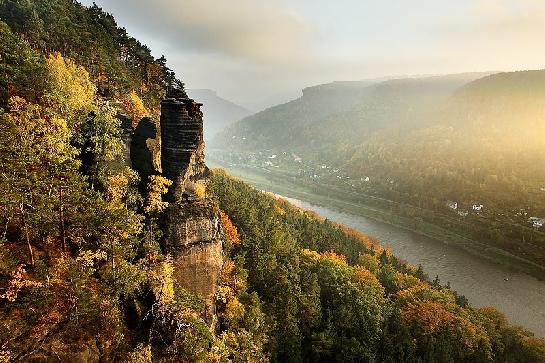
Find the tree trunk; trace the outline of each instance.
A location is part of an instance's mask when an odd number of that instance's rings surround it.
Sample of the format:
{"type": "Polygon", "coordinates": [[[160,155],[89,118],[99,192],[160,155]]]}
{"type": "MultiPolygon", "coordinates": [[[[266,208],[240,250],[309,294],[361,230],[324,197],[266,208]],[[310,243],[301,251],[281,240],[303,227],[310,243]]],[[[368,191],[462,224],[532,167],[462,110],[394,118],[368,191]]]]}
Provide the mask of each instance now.
{"type": "Polygon", "coordinates": [[[61,243],[62,253],[66,252],[66,237],[65,230],[64,217],[63,200],[63,196],[62,187],[63,186],[59,187],[59,226],[61,243]]]}

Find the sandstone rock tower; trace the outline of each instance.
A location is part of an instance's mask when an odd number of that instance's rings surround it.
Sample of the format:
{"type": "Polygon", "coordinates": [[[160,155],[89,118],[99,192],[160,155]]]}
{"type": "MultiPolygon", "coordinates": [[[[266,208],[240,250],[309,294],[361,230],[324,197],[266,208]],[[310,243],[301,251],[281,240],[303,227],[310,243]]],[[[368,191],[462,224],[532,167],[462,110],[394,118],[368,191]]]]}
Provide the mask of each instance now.
{"type": "Polygon", "coordinates": [[[223,264],[222,238],[219,213],[213,202],[202,195],[207,183],[208,171],[204,162],[203,117],[199,104],[188,98],[167,98],[161,104],[161,164],[163,176],[174,181],[166,198],[171,204],[166,213],[165,222],[165,249],[174,258],[174,278],[179,285],[204,299],[206,310],[205,318],[211,326],[215,325],[215,295],[223,264]]]}
{"type": "Polygon", "coordinates": [[[188,198],[189,184],[205,178],[207,170],[204,161],[203,120],[203,115],[200,109],[201,104],[187,98],[167,98],[161,102],[161,117],[160,121],[161,131],[161,162],[163,175],[174,182],[168,196],[170,202],[181,201],[184,196],[188,198]]]}

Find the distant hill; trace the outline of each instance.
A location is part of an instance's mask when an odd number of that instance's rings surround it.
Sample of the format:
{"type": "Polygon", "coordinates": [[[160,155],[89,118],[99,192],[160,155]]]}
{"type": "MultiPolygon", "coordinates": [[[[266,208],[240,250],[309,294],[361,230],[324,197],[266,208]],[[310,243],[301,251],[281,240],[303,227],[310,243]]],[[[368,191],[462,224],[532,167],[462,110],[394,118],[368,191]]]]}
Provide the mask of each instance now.
{"type": "Polygon", "coordinates": [[[391,80],[369,85],[329,84],[306,89],[302,97],[292,102],[274,107],[240,121],[217,137],[224,149],[218,155],[228,164],[247,165],[290,177],[307,185],[327,185],[412,206],[398,212],[423,219],[450,229],[454,232],[485,243],[545,266],[544,229],[529,222],[529,217],[545,218],[545,84],[545,70],[491,74],[473,73],[467,74],[391,80]],[[447,201],[456,201],[460,210],[454,212],[445,207],[447,201]],[[466,214],[475,204],[485,206],[479,213],[466,214]]]}
{"type": "Polygon", "coordinates": [[[290,102],[270,108],[244,119],[230,127],[215,139],[214,145],[223,148],[251,151],[266,149],[281,151],[287,149],[310,154],[330,149],[335,152],[340,146],[358,143],[373,132],[396,125],[404,128],[415,128],[417,124],[430,122],[430,113],[440,105],[458,88],[467,83],[489,73],[468,73],[466,74],[390,80],[381,82],[369,81],[347,82],[336,82],[305,88],[302,97],[290,102]]]}
{"type": "Polygon", "coordinates": [[[205,116],[205,132],[204,136],[206,141],[210,141],[215,135],[231,124],[251,114],[251,111],[230,101],[218,96],[216,91],[208,89],[191,89],[186,91],[189,96],[204,104],[203,105],[202,109],[205,116]]]}

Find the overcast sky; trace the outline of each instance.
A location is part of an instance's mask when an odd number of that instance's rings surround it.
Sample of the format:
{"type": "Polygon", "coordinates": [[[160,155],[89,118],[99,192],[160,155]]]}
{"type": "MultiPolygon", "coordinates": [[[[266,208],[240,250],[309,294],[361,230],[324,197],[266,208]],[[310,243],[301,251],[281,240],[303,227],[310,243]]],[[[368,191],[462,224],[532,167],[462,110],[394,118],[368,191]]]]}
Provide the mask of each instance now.
{"type": "MultiPolygon", "coordinates": [[[[254,109],[267,102],[298,95],[300,90],[307,86],[339,80],[356,80],[387,76],[452,73],[471,71],[545,69],[545,0],[539,0],[243,0],[94,0],[97,4],[115,16],[119,24],[126,27],[129,33],[149,46],[156,56],[165,55],[170,65],[190,88],[209,88],[217,91],[219,95],[254,109]]],[[[88,6],[93,1],[83,0],[88,6]]]]}

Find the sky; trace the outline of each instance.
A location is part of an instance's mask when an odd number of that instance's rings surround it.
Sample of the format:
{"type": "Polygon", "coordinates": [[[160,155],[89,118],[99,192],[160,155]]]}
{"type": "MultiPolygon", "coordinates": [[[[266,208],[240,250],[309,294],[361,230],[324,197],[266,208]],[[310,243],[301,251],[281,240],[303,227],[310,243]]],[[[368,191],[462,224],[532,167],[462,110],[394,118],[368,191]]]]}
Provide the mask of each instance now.
{"type": "MultiPolygon", "coordinates": [[[[256,111],[266,106],[297,97],[303,87],[335,81],[482,71],[507,71],[545,68],[545,0],[539,0],[255,0],[94,0],[98,5],[115,16],[120,26],[124,26],[131,35],[148,45],[155,56],[165,55],[170,66],[185,83],[187,88],[204,88],[216,90],[219,95],[256,111]]],[[[93,0],[83,0],[84,5],[91,5],[93,0]]]]}

